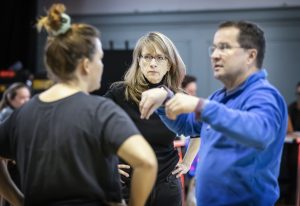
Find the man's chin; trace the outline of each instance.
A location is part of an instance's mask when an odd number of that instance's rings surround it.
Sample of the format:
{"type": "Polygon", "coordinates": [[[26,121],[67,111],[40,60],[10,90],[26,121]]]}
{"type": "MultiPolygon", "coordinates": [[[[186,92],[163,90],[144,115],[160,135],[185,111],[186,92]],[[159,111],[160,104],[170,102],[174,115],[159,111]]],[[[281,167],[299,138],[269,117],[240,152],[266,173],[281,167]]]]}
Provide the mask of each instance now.
{"type": "Polygon", "coordinates": [[[220,80],[222,76],[220,73],[214,73],[214,78],[218,80],[220,80]]]}

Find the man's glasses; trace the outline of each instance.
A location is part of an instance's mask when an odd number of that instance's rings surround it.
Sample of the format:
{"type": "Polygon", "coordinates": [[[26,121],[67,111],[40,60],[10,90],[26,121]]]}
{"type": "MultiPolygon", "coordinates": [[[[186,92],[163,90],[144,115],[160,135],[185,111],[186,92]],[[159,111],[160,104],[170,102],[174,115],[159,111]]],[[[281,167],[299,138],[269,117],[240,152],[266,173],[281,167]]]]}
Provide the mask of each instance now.
{"type": "Polygon", "coordinates": [[[166,59],[167,61],[167,58],[163,56],[158,56],[144,55],[140,55],[140,58],[142,58],[147,62],[149,63],[153,60],[151,59],[156,59],[154,60],[158,63],[163,63],[166,59]]]}
{"type": "Polygon", "coordinates": [[[234,48],[243,48],[239,46],[230,46],[229,44],[225,43],[221,43],[221,44],[209,46],[209,51],[208,49],[209,55],[209,56],[213,56],[212,55],[217,49],[221,54],[225,54],[230,50],[234,48]]]}

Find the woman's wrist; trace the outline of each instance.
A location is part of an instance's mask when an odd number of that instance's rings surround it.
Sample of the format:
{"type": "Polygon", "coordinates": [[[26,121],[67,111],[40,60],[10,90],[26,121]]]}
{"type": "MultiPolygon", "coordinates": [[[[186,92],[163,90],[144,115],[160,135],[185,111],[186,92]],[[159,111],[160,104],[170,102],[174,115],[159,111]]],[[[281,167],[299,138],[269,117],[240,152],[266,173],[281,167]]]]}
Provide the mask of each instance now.
{"type": "Polygon", "coordinates": [[[164,89],[167,93],[167,95],[164,101],[163,100],[163,105],[165,105],[167,101],[171,99],[174,95],[174,94],[168,87],[164,85],[161,85],[158,87],[164,89]]]}

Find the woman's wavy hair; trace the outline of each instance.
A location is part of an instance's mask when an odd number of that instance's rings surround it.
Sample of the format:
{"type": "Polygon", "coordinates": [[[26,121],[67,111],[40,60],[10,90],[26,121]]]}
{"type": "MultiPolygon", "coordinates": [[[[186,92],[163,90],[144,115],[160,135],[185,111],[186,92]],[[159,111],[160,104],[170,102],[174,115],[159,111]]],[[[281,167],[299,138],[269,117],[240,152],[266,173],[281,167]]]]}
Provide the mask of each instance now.
{"type": "Polygon", "coordinates": [[[125,88],[125,96],[127,100],[132,100],[138,104],[141,98],[141,93],[150,88],[149,87],[148,84],[139,66],[139,63],[142,50],[146,47],[150,50],[155,51],[155,48],[159,48],[164,54],[167,59],[170,66],[169,70],[166,74],[163,80],[163,84],[175,92],[181,91],[181,83],[184,77],[186,70],[185,64],[180,56],[178,51],[172,41],[167,37],[161,33],[157,32],[150,32],[140,38],[137,43],[133,52],[133,57],[131,65],[125,74],[124,78],[125,88]]]}

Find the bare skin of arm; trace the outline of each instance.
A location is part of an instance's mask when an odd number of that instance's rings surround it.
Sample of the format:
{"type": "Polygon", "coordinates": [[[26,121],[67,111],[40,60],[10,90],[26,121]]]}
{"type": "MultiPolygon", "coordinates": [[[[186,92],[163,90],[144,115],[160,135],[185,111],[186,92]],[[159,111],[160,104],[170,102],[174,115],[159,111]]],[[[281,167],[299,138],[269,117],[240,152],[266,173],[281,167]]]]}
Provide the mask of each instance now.
{"type": "Polygon", "coordinates": [[[157,162],[156,157],[153,151],[150,146],[146,141],[141,135],[133,135],[124,142],[119,149],[117,153],[120,157],[130,164],[133,169],[133,173],[131,179],[131,196],[129,200],[129,206],[136,206],[145,205],[147,199],[152,189],[156,179],[157,171],[157,162]]]}
{"type": "Polygon", "coordinates": [[[13,205],[16,206],[22,206],[24,197],[20,190],[17,187],[11,178],[8,172],[7,167],[6,160],[1,158],[0,159],[0,194],[8,201],[13,205]]]}
{"type": "MultiPolygon", "coordinates": [[[[178,93],[173,96],[165,105],[166,113],[167,117],[174,120],[179,114],[192,112],[194,111],[199,99],[196,97],[189,95],[178,93]]],[[[167,92],[162,88],[155,88],[146,91],[142,93],[142,98],[139,107],[141,114],[141,119],[148,119],[152,115],[154,111],[162,105],[167,96],[167,92]]],[[[198,151],[200,143],[200,139],[196,138],[190,142],[188,150],[182,162],[177,164],[175,170],[173,170],[172,174],[176,174],[176,178],[183,174],[187,173],[198,151]]]]}
{"type": "Polygon", "coordinates": [[[186,174],[189,170],[194,159],[198,152],[200,144],[200,138],[194,138],[190,139],[189,145],[184,157],[182,161],[177,164],[175,169],[172,172],[173,175],[177,174],[176,175],[176,177],[179,178],[182,174],[186,174]]]}
{"type": "MultiPolygon", "coordinates": [[[[198,103],[199,99],[198,97],[193,96],[181,93],[177,93],[165,104],[166,114],[169,119],[175,120],[177,116],[178,115],[184,113],[189,113],[194,111],[198,103]]],[[[167,96],[167,91],[161,88],[153,88],[155,89],[150,89],[142,93],[142,97],[140,102],[139,107],[141,114],[141,118],[144,119],[149,119],[149,118],[154,112],[154,111],[162,105],[167,96]]]]}

